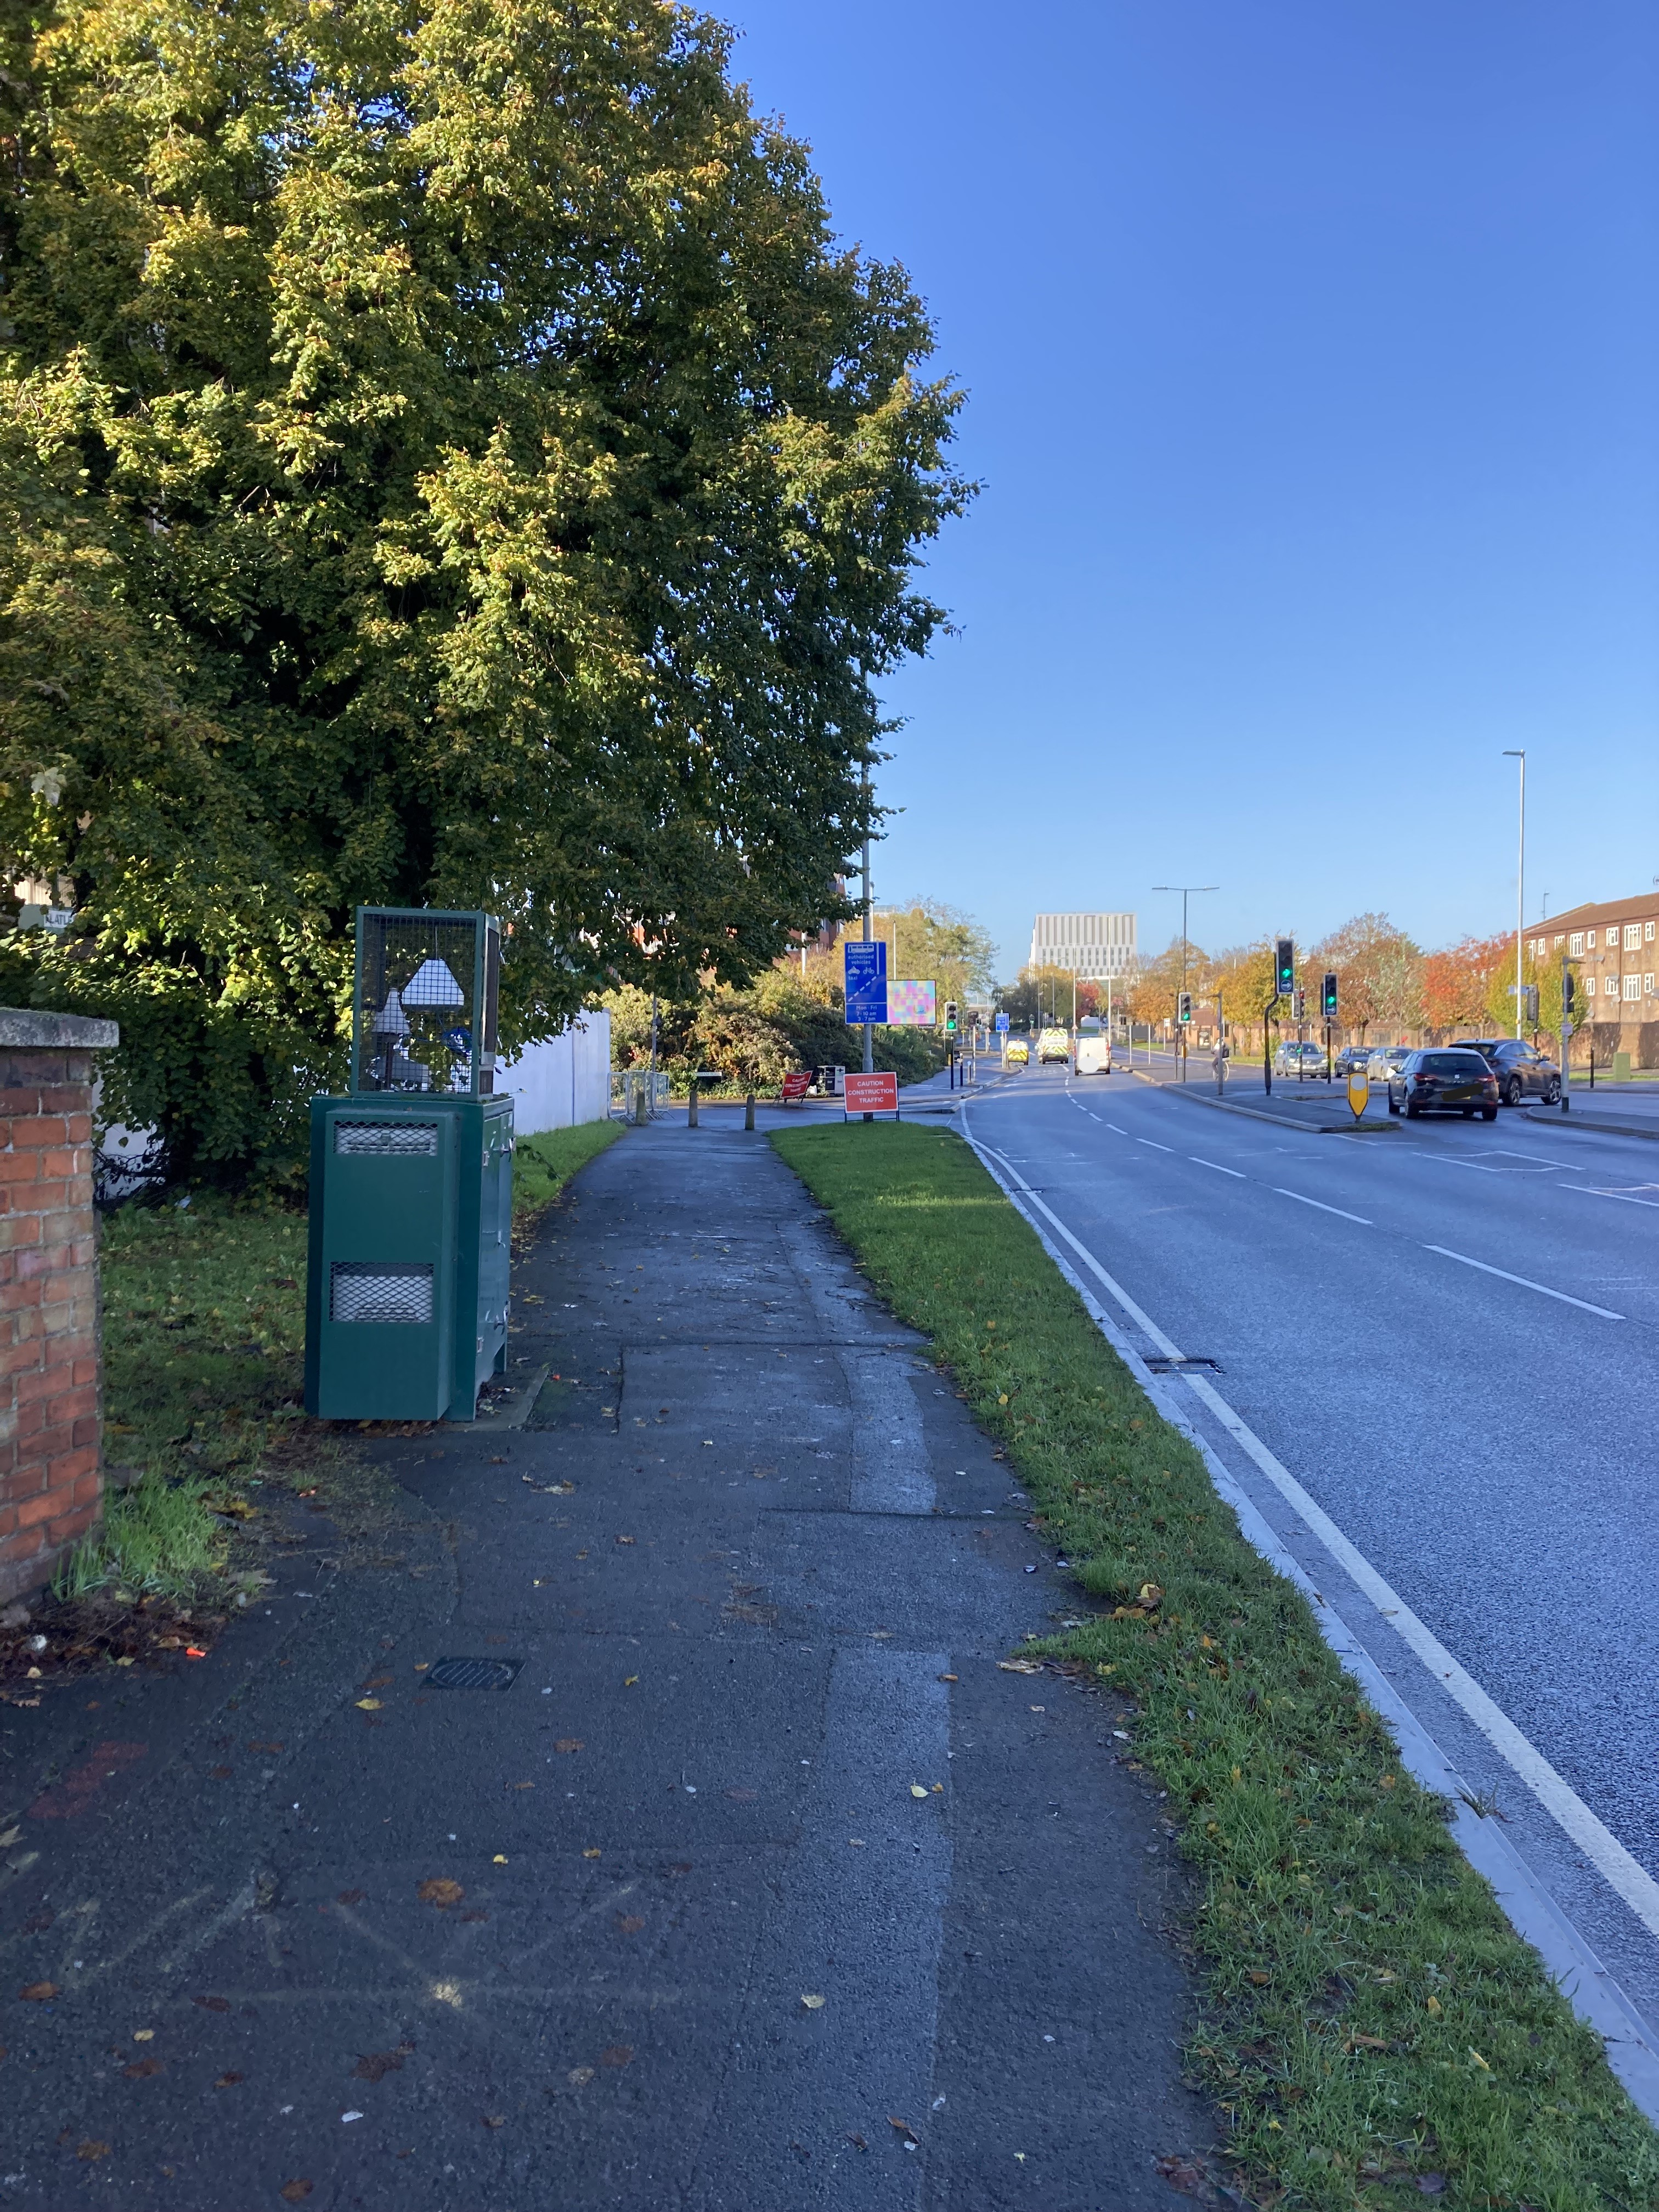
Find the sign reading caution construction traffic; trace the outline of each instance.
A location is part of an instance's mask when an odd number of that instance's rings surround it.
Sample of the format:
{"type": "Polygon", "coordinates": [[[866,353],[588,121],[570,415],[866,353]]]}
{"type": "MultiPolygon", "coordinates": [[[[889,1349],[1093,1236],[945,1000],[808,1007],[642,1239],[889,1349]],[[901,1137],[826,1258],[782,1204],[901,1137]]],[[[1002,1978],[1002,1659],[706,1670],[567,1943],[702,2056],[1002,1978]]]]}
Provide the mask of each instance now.
{"type": "Polygon", "coordinates": [[[888,1021],[887,996],[887,946],[884,940],[862,941],[849,939],[844,944],[845,971],[845,1021],[849,1024],[886,1024],[888,1021]]]}
{"type": "Polygon", "coordinates": [[[859,1072],[848,1070],[845,1078],[844,1107],[848,1117],[858,1113],[898,1113],[897,1076],[894,1072],[859,1072]]]}

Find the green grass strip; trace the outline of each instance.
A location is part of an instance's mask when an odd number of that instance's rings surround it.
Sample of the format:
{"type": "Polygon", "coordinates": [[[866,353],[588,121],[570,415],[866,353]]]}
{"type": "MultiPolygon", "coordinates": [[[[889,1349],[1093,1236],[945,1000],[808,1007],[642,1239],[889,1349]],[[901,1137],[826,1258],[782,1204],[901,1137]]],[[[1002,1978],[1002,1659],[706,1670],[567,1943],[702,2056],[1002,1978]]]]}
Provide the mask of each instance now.
{"type": "Polygon", "coordinates": [[[518,1138],[514,1164],[514,1211],[516,1218],[538,1212],[553,1201],[582,1166],[623,1134],[623,1124],[607,1120],[518,1138]]]}
{"type": "Polygon", "coordinates": [[[1004,1443],[1045,1528],[1102,1608],[1084,1626],[1030,1647],[1079,1663],[1135,1701],[1134,1755],[1166,1786],[1195,1878],[1194,1928],[1204,2006],[1188,2055],[1225,2119],[1241,2180],[1260,2202],[1348,2209],[1416,2202],[1415,2180],[1449,2206],[1588,2212],[1659,2204],[1659,2141],[1624,2094],[1601,2051],[1452,1842],[1443,1807],[1402,1771],[1395,1742],[1324,1644],[1305,1599],[1245,1543],[1194,1446],[1158,1415],[1026,1224],[959,1138],[943,1131],[876,1123],[777,1133],[771,1141],[832,1217],[872,1285],[900,1317],[926,1333],[982,1426],[1004,1443]]]}

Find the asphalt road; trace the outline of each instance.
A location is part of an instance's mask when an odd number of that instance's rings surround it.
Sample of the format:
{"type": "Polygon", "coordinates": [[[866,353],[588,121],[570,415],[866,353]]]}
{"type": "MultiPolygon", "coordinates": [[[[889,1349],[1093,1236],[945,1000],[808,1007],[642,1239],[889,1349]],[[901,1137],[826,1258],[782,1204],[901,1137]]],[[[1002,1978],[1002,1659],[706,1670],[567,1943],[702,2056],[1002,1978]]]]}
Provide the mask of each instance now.
{"type": "MultiPolygon", "coordinates": [[[[1352,1136],[1319,1135],[1218,1111],[1127,1075],[1081,1078],[1034,1069],[988,1091],[969,1109],[968,1133],[1001,1153],[1185,1357],[1215,1360],[1214,1388],[1650,1875],[1659,1875],[1659,1779],[1653,1729],[1659,1702],[1659,1545],[1653,1506],[1655,1401],[1659,1394],[1659,1161],[1640,1140],[1557,1133],[1507,1110],[1495,1124],[1444,1118],[1352,1136]]],[[[1323,1587],[1348,1592],[1346,1616],[1462,1772],[1494,1792],[1516,1844],[1651,2021],[1659,2021],[1659,1943],[1640,1917],[1304,1531],[1220,1424],[1194,1404],[1201,1428],[1323,1587]]]]}

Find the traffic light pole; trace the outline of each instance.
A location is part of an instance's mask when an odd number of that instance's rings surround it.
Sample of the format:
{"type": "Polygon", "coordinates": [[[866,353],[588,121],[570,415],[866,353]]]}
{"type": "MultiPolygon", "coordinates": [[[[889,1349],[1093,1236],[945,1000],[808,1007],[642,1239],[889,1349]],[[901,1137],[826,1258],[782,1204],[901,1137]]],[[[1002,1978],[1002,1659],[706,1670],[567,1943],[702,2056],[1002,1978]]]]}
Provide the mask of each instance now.
{"type": "Polygon", "coordinates": [[[1565,1115],[1570,1111],[1569,1082],[1571,1024],[1571,980],[1569,962],[1564,955],[1561,971],[1560,1072],[1560,1109],[1565,1115]]]}

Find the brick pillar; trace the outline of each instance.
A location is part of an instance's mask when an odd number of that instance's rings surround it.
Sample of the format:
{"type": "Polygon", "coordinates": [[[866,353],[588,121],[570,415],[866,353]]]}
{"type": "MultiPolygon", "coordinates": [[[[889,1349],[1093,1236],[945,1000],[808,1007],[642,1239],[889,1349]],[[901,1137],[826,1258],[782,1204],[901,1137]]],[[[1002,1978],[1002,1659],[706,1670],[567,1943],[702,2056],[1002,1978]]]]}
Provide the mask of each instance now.
{"type": "Polygon", "coordinates": [[[0,1006],[0,1603],[39,1587],[51,1577],[63,1553],[98,1520],[101,1506],[100,1347],[98,1274],[93,1199],[93,1054],[119,1042],[115,1023],[0,1006]]]}

